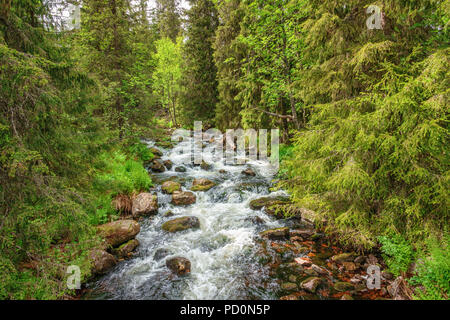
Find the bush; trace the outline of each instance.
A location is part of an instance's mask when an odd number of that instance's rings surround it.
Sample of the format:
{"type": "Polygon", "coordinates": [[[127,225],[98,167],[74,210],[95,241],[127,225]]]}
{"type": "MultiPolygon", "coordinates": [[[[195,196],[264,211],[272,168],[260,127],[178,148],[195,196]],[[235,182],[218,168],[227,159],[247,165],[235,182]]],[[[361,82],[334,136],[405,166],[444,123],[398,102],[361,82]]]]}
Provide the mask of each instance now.
{"type": "Polygon", "coordinates": [[[394,275],[399,276],[402,272],[406,272],[414,257],[414,252],[409,242],[399,235],[395,235],[390,237],[384,236],[378,238],[382,246],[383,257],[388,266],[389,269],[394,275]]]}
{"type": "Polygon", "coordinates": [[[135,161],[127,158],[125,154],[119,151],[114,151],[110,153],[106,152],[99,157],[98,172],[95,176],[93,185],[95,192],[95,203],[93,212],[90,216],[90,223],[95,225],[107,222],[110,216],[116,214],[116,212],[111,203],[114,197],[121,194],[131,194],[135,192],[143,191],[149,189],[152,185],[151,179],[148,173],[143,166],[142,162],[135,161]]]}
{"type": "Polygon", "coordinates": [[[449,236],[447,236],[442,247],[435,240],[429,244],[430,250],[430,255],[426,258],[422,259],[417,262],[416,275],[409,280],[411,284],[420,286],[416,290],[414,297],[415,299],[428,300],[445,300],[449,299],[450,287],[450,253],[448,245],[449,243],[449,236]]]}

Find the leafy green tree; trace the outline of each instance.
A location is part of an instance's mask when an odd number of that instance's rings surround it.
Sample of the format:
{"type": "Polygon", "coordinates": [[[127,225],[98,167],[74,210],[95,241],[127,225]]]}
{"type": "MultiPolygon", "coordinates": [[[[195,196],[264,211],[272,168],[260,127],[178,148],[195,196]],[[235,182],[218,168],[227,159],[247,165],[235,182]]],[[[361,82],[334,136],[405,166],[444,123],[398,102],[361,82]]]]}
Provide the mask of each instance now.
{"type": "Polygon", "coordinates": [[[156,92],[161,103],[171,115],[174,126],[177,126],[177,105],[180,92],[181,66],[181,51],[182,39],[181,36],[175,44],[170,38],[163,38],[157,41],[156,44],[157,52],[155,56],[157,63],[156,69],[153,75],[154,83],[153,87],[156,92]]]}
{"type": "Polygon", "coordinates": [[[181,113],[183,124],[190,125],[196,120],[212,123],[214,119],[214,112],[218,97],[216,73],[217,69],[214,63],[213,50],[214,37],[218,24],[218,17],[216,8],[214,4],[211,0],[190,0],[191,8],[187,11],[188,18],[186,40],[183,48],[182,85],[183,89],[181,99],[182,112],[181,113]]]}

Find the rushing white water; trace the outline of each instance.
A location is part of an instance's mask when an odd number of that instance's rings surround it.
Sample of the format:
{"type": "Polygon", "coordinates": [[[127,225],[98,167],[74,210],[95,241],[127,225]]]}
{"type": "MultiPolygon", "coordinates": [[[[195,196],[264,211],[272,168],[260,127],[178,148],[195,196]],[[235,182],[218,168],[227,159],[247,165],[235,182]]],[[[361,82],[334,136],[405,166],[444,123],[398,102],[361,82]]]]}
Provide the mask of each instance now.
{"type": "MultiPolygon", "coordinates": [[[[189,154],[180,154],[180,150],[192,141],[185,141],[169,151],[160,148],[164,153],[163,160],[170,159],[174,164],[172,169],[155,176],[162,181],[174,177],[183,184],[183,190],[189,190],[194,178],[206,178],[216,182],[217,186],[206,192],[196,192],[197,200],[195,204],[187,207],[173,206],[170,202],[172,196],[163,194],[158,186],[156,190],[160,207],[158,215],[146,218],[141,223],[141,231],[137,238],[140,243],[137,253],[132,259],[120,263],[108,274],[92,285],[97,298],[106,299],[274,299],[274,291],[277,283],[268,276],[268,272],[259,261],[261,247],[254,241],[261,230],[280,227],[280,223],[267,216],[264,212],[251,210],[249,206],[250,201],[270,193],[269,187],[273,177],[268,163],[256,161],[250,162],[245,165],[227,165],[222,162],[213,163],[209,147],[204,149],[204,159],[213,166],[208,172],[197,166],[187,165],[186,160],[189,154]],[[161,225],[168,220],[185,216],[196,216],[200,221],[200,229],[171,234],[161,230],[161,225]],[[173,276],[165,265],[166,258],[181,256],[191,260],[191,273],[183,277],[173,276]],[[256,177],[245,177],[241,172],[249,166],[257,173],[256,177]],[[170,254],[159,260],[154,257],[158,249],[166,249],[170,254]],[[248,218],[259,216],[265,223],[256,224],[248,218]],[[188,170],[183,173],[174,171],[177,166],[183,166],[188,170]],[[175,215],[169,218],[163,214],[170,210],[175,215]]],[[[284,194],[280,191],[272,194],[277,195],[284,194]]]]}

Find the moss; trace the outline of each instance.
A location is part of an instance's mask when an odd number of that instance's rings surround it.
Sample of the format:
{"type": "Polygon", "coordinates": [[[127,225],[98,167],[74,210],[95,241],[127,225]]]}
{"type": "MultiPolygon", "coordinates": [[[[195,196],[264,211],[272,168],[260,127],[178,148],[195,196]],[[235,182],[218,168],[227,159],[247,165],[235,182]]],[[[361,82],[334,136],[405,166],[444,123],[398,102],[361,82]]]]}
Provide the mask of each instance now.
{"type": "Polygon", "coordinates": [[[181,184],[177,182],[171,181],[166,181],[162,186],[162,188],[163,192],[168,194],[172,194],[176,191],[181,191],[181,184]]]}

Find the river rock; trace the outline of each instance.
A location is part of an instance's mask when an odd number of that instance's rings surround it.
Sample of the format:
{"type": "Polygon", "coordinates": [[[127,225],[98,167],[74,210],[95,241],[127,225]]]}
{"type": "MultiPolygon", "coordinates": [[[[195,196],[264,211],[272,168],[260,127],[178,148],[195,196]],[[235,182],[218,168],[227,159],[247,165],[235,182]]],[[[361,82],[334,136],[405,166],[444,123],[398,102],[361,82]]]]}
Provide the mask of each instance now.
{"type": "Polygon", "coordinates": [[[357,268],[355,263],[353,262],[347,262],[345,261],[342,263],[346,271],[355,271],[357,268]]]}
{"type": "Polygon", "coordinates": [[[173,148],[173,143],[170,141],[157,141],[156,144],[159,148],[160,147],[164,148],[169,149],[173,148]]]}
{"type": "Polygon", "coordinates": [[[254,210],[259,210],[269,205],[271,205],[277,203],[286,203],[286,197],[263,197],[261,198],[260,198],[250,201],[250,208],[254,210]]]}
{"type": "Polygon", "coordinates": [[[347,262],[352,261],[353,255],[352,253],[343,253],[341,254],[335,255],[331,257],[331,260],[338,263],[347,262]]]}
{"type": "Polygon", "coordinates": [[[172,196],[172,203],[175,205],[190,205],[196,202],[196,197],[194,193],[185,191],[175,191],[172,196]]]}
{"type": "Polygon", "coordinates": [[[311,259],[307,258],[297,257],[299,258],[295,258],[294,261],[303,267],[308,267],[312,265],[311,259]]]}
{"type": "Polygon", "coordinates": [[[158,200],[157,196],[149,193],[140,193],[133,201],[132,210],[132,214],[134,217],[138,217],[146,215],[156,214],[158,211],[158,200]]]}
{"type": "Polygon", "coordinates": [[[91,261],[92,273],[96,275],[100,275],[105,273],[110,269],[116,265],[117,261],[114,256],[104,250],[96,249],[91,252],[89,256],[91,261]]]}
{"type": "Polygon", "coordinates": [[[173,162],[170,160],[167,160],[163,161],[164,166],[169,170],[171,170],[173,166],[173,162]]]}
{"type": "Polygon", "coordinates": [[[102,225],[97,227],[98,230],[101,236],[105,238],[109,246],[115,247],[120,245],[134,238],[140,231],[140,224],[133,220],[119,220],[102,225]]]}
{"type": "Polygon", "coordinates": [[[163,193],[169,194],[173,194],[176,191],[181,191],[181,184],[177,182],[173,181],[167,181],[162,184],[162,189],[163,193]]]}
{"type": "Polygon", "coordinates": [[[310,277],[306,279],[301,283],[302,290],[303,289],[311,293],[315,293],[317,289],[318,286],[320,285],[322,280],[320,278],[316,277],[310,277]]]}
{"type": "Polygon", "coordinates": [[[182,166],[179,166],[175,168],[175,171],[178,172],[183,173],[187,171],[187,170],[186,168],[182,166]]]}
{"type": "Polygon", "coordinates": [[[354,300],[352,296],[348,294],[344,294],[341,298],[340,300],[354,300]]]}
{"type": "Polygon", "coordinates": [[[294,291],[298,289],[298,287],[296,283],[288,282],[284,283],[281,284],[281,289],[285,291],[294,291]]]}
{"type": "Polygon", "coordinates": [[[166,260],[166,265],[170,270],[178,275],[185,275],[191,272],[191,264],[189,260],[183,257],[175,257],[170,259],[166,260]]]}
{"type": "Polygon", "coordinates": [[[162,225],[162,229],[168,232],[173,232],[171,233],[182,231],[189,229],[197,229],[200,227],[200,223],[198,218],[196,217],[181,217],[167,222],[162,225]]]}
{"type": "Polygon", "coordinates": [[[207,171],[211,169],[211,165],[207,163],[204,161],[202,161],[201,166],[200,164],[201,169],[207,171]]]}
{"type": "Polygon", "coordinates": [[[154,147],[150,148],[149,147],[150,152],[154,155],[154,159],[158,159],[162,157],[163,155],[162,151],[161,151],[158,149],[154,147]]]}
{"type": "Polygon", "coordinates": [[[116,249],[114,250],[114,254],[120,258],[125,258],[129,256],[139,245],[139,241],[135,239],[133,239],[123,244],[116,249]]]}
{"type": "Polygon", "coordinates": [[[215,183],[207,179],[200,178],[202,179],[195,179],[193,182],[191,189],[193,191],[207,191],[214,187],[215,185],[215,183]]]}
{"type": "Polygon", "coordinates": [[[335,290],[340,292],[349,291],[354,289],[354,285],[350,283],[340,281],[342,282],[337,282],[334,284],[334,288],[335,290]]]}
{"type": "Polygon", "coordinates": [[[158,249],[157,249],[155,253],[153,258],[155,261],[159,261],[166,257],[167,256],[171,254],[171,253],[168,249],[162,248],[158,249]]]}
{"type": "Polygon", "coordinates": [[[243,169],[242,174],[248,176],[254,176],[252,177],[256,176],[256,174],[253,169],[249,168],[248,168],[244,170],[243,169]]]}
{"type": "Polygon", "coordinates": [[[245,218],[245,221],[247,221],[253,224],[260,225],[260,224],[264,224],[264,220],[261,218],[257,216],[251,216],[253,217],[249,217],[245,218]]]}
{"type": "Polygon", "coordinates": [[[166,171],[164,170],[166,170],[163,164],[160,160],[156,159],[154,161],[153,159],[151,166],[150,166],[153,172],[161,173],[166,171]]]}
{"type": "Polygon", "coordinates": [[[271,240],[280,240],[289,239],[289,228],[285,227],[284,228],[280,228],[268,230],[264,231],[260,233],[260,236],[263,237],[267,238],[271,240]]]}
{"type": "Polygon", "coordinates": [[[318,274],[323,275],[328,275],[329,273],[328,271],[321,267],[317,265],[313,264],[311,265],[313,266],[311,266],[313,270],[317,272],[318,274]]]}
{"type": "Polygon", "coordinates": [[[304,240],[308,240],[313,236],[315,232],[314,230],[306,229],[298,229],[300,230],[295,230],[291,231],[291,236],[296,236],[300,237],[304,240]]]}

